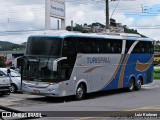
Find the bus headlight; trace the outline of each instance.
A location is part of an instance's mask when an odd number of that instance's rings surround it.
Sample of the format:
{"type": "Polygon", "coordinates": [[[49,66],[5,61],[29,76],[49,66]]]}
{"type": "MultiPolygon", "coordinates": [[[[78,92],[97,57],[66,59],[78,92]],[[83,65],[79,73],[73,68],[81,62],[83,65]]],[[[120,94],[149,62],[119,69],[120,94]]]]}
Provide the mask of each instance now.
{"type": "Polygon", "coordinates": [[[57,83],[50,82],[49,85],[53,85],[57,83]]]}
{"type": "Polygon", "coordinates": [[[55,90],[53,89],[49,89],[48,92],[55,92],[55,90]]]}
{"type": "Polygon", "coordinates": [[[22,81],[23,83],[27,83],[27,81],[25,80],[22,81]]]}

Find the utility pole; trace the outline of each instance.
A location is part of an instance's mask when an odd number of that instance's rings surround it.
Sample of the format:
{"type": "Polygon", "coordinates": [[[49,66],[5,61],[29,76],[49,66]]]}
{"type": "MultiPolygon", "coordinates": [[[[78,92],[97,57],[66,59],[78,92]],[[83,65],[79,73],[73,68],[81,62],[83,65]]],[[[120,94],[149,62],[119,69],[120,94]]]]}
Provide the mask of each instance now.
{"type": "Polygon", "coordinates": [[[109,29],[109,0],[104,1],[106,2],[106,29],[109,29]]]}
{"type": "Polygon", "coordinates": [[[71,31],[73,31],[73,19],[71,22],[71,31]]]}
{"type": "Polygon", "coordinates": [[[57,20],[57,28],[59,31],[59,20],[57,20]]]}
{"type": "MultiPolygon", "coordinates": [[[[94,1],[101,2],[105,2],[105,6],[106,8],[105,12],[106,20],[105,19],[106,25],[106,29],[108,32],[109,28],[109,0],[92,0],[94,1]]],[[[113,0],[111,0],[111,1],[112,1],[113,0]]]]}
{"type": "Polygon", "coordinates": [[[143,4],[141,4],[142,13],[144,13],[143,8],[143,4]]]}

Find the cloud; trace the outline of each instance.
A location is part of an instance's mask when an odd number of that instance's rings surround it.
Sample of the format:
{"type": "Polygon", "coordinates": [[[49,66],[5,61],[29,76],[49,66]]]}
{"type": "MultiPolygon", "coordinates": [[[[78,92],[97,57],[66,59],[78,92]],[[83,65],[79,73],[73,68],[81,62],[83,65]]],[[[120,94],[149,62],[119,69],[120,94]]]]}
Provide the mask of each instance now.
{"type": "Polygon", "coordinates": [[[113,16],[116,21],[116,22],[121,23],[124,25],[131,26],[134,24],[135,20],[135,18],[131,17],[126,17],[123,13],[119,12],[117,12],[117,14],[116,12],[114,16],[113,16]]]}
{"type": "Polygon", "coordinates": [[[72,19],[78,23],[82,23],[80,22],[85,20],[84,17],[84,12],[81,10],[80,10],[76,12],[72,18],[72,19]]]}
{"type": "MultiPolygon", "coordinates": [[[[29,30],[44,29],[45,27],[45,0],[1,0],[0,11],[0,32],[1,40],[11,41],[12,42],[21,43],[27,40],[27,36],[33,33],[27,33],[23,32],[23,33],[18,32],[16,33],[11,32],[9,33],[5,33],[2,31],[8,31],[29,30]]],[[[155,0],[151,2],[151,0],[121,0],[119,4],[112,17],[113,18],[119,23],[121,23],[124,25],[130,26],[131,28],[137,26],[152,26],[159,25],[160,17],[160,16],[142,16],[138,15],[142,12],[142,7],[145,8],[145,7],[150,8],[154,8],[154,6],[160,4],[160,0],[155,0]],[[133,13],[137,15],[126,15],[126,13],[133,13]]],[[[74,22],[74,23],[83,24],[85,23],[90,24],[94,22],[99,22],[103,24],[105,24],[105,7],[104,0],[100,0],[101,2],[94,2],[99,0],[67,0],[66,0],[66,25],[70,25],[71,20],[75,21],[74,22]]],[[[139,32],[154,39],[158,40],[159,32],[157,29],[138,29],[139,32]]],[[[110,9],[110,15],[111,15],[115,8],[118,2],[116,1],[109,3],[110,9]]],[[[57,28],[57,19],[52,18],[51,21],[52,28],[55,29],[57,28]]]]}
{"type": "Polygon", "coordinates": [[[46,1],[44,0],[1,0],[1,5],[9,5],[22,4],[38,4],[36,3],[40,4],[38,3],[43,3],[46,1]]]}

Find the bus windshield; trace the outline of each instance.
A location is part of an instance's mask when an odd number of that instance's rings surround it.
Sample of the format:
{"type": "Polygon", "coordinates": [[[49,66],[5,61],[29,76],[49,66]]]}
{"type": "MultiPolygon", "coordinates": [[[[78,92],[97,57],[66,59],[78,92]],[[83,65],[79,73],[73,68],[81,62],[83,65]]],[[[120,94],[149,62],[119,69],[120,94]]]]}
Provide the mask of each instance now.
{"type": "Polygon", "coordinates": [[[42,37],[29,37],[28,40],[26,50],[26,55],[39,55],[43,56],[41,55],[46,56],[59,56],[61,52],[62,38],[58,38],[50,37],[40,36],[42,37]]]}
{"type": "Polygon", "coordinates": [[[37,79],[41,82],[57,82],[58,80],[58,74],[53,71],[53,61],[57,58],[37,57],[28,57],[27,59],[26,57],[25,63],[23,67],[23,77],[30,78],[28,79],[33,80],[37,79]]]}

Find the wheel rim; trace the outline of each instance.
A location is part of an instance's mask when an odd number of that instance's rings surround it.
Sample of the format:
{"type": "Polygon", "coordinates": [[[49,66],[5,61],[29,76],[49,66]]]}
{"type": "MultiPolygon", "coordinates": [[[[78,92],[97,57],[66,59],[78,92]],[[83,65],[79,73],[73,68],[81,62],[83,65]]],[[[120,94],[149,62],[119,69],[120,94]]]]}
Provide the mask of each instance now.
{"type": "Polygon", "coordinates": [[[140,78],[137,82],[137,88],[140,89],[142,84],[140,78]]]}
{"type": "Polygon", "coordinates": [[[12,84],[11,86],[10,88],[10,92],[13,92],[11,93],[15,92],[15,88],[12,84]]]}
{"type": "Polygon", "coordinates": [[[129,89],[132,91],[134,87],[134,85],[133,80],[130,80],[129,89]]]}
{"type": "Polygon", "coordinates": [[[82,97],[84,93],[82,86],[81,88],[80,86],[77,90],[77,94],[78,98],[82,98],[82,97]]]}

